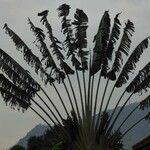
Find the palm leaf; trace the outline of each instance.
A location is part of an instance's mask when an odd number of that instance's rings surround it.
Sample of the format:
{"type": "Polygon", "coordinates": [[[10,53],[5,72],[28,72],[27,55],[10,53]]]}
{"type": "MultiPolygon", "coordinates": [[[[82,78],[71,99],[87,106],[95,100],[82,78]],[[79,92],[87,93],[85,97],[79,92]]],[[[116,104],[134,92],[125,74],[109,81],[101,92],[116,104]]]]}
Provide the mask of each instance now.
{"type": "Polygon", "coordinates": [[[128,53],[130,49],[131,42],[131,38],[133,34],[134,30],[134,26],[132,22],[129,20],[128,20],[124,29],[123,35],[118,49],[115,54],[115,58],[114,62],[112,66],[112,70],[108,73],[108,78],[111,80],[116,80],[116,72],[119,72],[122,65],[123,64],[122,53],[126,55],[128,55],[128,53]]]}
{"type": "Polygon", "coordinates": [[[21,108],[23,112],[29,108],[31,104],[28,102],[24,101],[24,99],[22,99],[18,98],[15,94],[12,94],[6,90],[0,87],[0,91],[1,95],[3,98],[6,104],[7,105],[9,105],[13,110],[14,108],[15,110],[16,106],[19,111],[20,109],[21,108]]]}
{"type": "Polygon", "coordinates": [[[41,63],[38,57],[33,54],[29,48],[16,33],[11,30],[7,25],[6,23],[4,26],[4,28],[6,32],[6,34],[8,34],[12,39],[15,44],[16,48],[22,52],[23,51],[24,58],[28,64],[35,68],[35,71],[37,74],[42,64],[41,63]]]}
{"type": "Polygon", "coordinates": [[[8,92],[10,92],[12,94],[17,95],[17,97],[29,103],[30,103],[30,99],[34,96],[27,93],[26,92],[26,91],[21,89],[15,85],[10,81],[2,74],[0,74],[0,88],[2,88],[8,92]]]}
{"type": "MultiPolygon", "coordinates": [[[[32,30],[34,33],[36,37],[37,42],[41,43],[39,44],[41,45],[38,45],[43,56],[43,59],[41,60],[45,60],[46,59],[45,65],[46,63],[46,68],[51,67],[52,69],[53,71],[54,69],[55,74],[57,71],[57,75],[56,76],[60,75],[60,72],[57,70],[59,70],[55,62],[54,61],[54,60],[49,51],[44,41],[43,30],[36,27],[34,25],[31,21],[29,18],[28,20],[32,30]]],[[[63,64],[61,64],[62,69],[64,69],[65,73],[68,74],[72,74],[75,72],[63,61],[61,61],[61,63],[63,62],[63,64]]],[[[60,81],[61,80],[57,81],[60,82],[60,81]]]]}
{"type": "Polygon", "coordinates": [[[45,10],[43,11],[37,14],[39,15],[37,16],[41,16],[44,17],[42,16],[46,17],[47,16],[49,11],[47,10],[45,10]]]}
{"type": "Polygon", "coordinates": [[[39,89],[40,91],[40,86],[30,75],[27,70],[25,70],[11,57],[1,49],[0,50],[0,62],[1,60],[0,68],[11,78],[9,79],[15,78],[17,79],[13,79],[15,83],[16,81],[19,85],[20,79],[25,82],[33,88],[38,91],[39,89]],[[17,77],[17,76],[19,76],[18,80],[17,77]]]}
{"type": "Polygon", "coordinates": [[[140,102],[140,109],[143,110],[148,107],[150,106],[150,94],[149,96],[144,99],[144,100],[140,102]]]}
{"type": "Polygon", "coordinates": [[[58,13],[59,17],[62,17],[62,28],[63,34],[66,34],[66,38],[64,42],[64,44],[66,47],[67,48],[68,48],[67,56],[69,57],[69,56],[74,54],[76,49],[76,48],[73,35],[73,31],[71,27],[71,20],[69,19],[67,19],[67,17],[69,14],[70,10],[70,6],[66,4],[62,4],[57,10],[58,10],[58,13]]]}
{"type": "MultiPolygon", "coordinates": [[[[53,47],[53,54],[56,55],[58,60],[60,60],[60,65],[63,66],[65,65],[61,64],[65,58],[61,52],[62,51],[59,51],[63,49],[58,45],[62,43],[55,37],[53,35],[51,26],[47,19],[47,13],[45,16],[45,14],[43,15],[39,15],[43,17],[42,18],[41,20],[43,24],[44,24],[48,31],[49,37],[52,43],[50,46],[52,49],[53,47]]],[[[56,78],[58,82],[59,83],[63,82],[65,78],[65,73],[69,73],[71,72],[69,71],[64,73],[63,71],[61,71],[58,67],[56,70],[55,68],[56,78]]],[[[68,69],[69,67],[67,64],[67,68],[63,68],[64,70],[65,71],[69,70],[68,69]]],[[[71,68],[69,69],[70,70],[71,70],[71,68]]]]}
{"type": "Polygon", "coordinates": [[[80,49],[85,48],[87,47],[86,30],[88,26],[87,25],[88,19],[87,15],[82,11],[84,10],[76,9],[76,12],[74,16],[75,19],[73,23],[71,24],[75,25],[75,36],[76,40],[75,38],[76,47],[80,49]]]}
{"type": "Polygon", "coordinates": [[[82,49],[87,47],[87,38],[86,31],[88,26],[87,25],[88,19],[87,15],[83,12],[84,11],[80,9],[76,9],[76,13],[74,15],[75,20],[74,21],[72,24],[75,26],[75,45],[77,50],[78,48],[78,55],[81,59],[81,63],[83,70],[87,70],[88,68],[87,55],[88,57],[88,51],[85,51],[82,49]]]}
{"type": "Polygon", "coordinates": [[[45,15],[42,11],[41,13],[38,13],[38,17],[39,16],[43,17],[41,18],[41,22],[42,22],[44,26],[45,24],[46,29],[47,27],[49,37],[52,43],[50,46],[52,49],[53,47],[53,54],[56,55],[58,60],[60,60],[64,59],[64,57],[62,53],[61,52],[62,49],[60,45],[61,43],[57,38],[53,36],[52,28],[50,24],[47,19],[48,11],[45,15]]]}
{"type": "Polygon", "coordinates": [[[6,29],[6,34],[8,34],[12,39],[15,44],[16,48],[22,52],[23,52],[23,55],[25,60],[30,66],[35,68],[35,72],[38,74],[39,69],[40,71],[40,75],[43,81],[44,80],[46,84],[48,79],[49,83],[50,81],[53,82],[54,82],[54,79],[48,75],[42,66],[42,64],[38,57],[32,53],[31,49],[29,49],[29,48],[16,33],[11,30],[7,25],[6,23],[4,26],[5,31],[6,29]]]}
{"type": "Polygon", "coordinates": [[[104,20],[104,27],[102,27],[102,45],[103,45],[101,53],[102,57],[101,61],[102,59],[102,65],[101,76],[102,76],[106,77],[107,73],[107,71],[109,68],[108,64],[107,51],[108,42],[109,38],[110,30],[111,23],[110,23],[111,21],[108,13],[105,14],[107,14],[104,20]]]}
{"type": "Polygon", "coordinates": [[[30,19],[28,19],[28,21],[30,25],[31,29],[34,33],[35,34],[37,43],[39,43],[38,46],[39,50],[40,48],[40,52],[41,52],[43,57],[42,60],[46,60],[45,64],[46,66],[46,68],[52,67],[52,69],[58,68],[57,67],[47,47],[45,41],[44,43],[45,36],[42,29],[35,27],[33,23],[32,23],[30,19]]]}
{"type": "Polygon", "coordinates": [[[57,8],[58,12],[58,16],[60,17],[64,17],[62,19],[62,30],[64,34],[67,33],[68,33],[68,28],[70,28],[71,24],[70,25],[70,20],[65,18],[69,15],[70,10],[70,6],[66,4],[61,4],[63,5],[59,6],[58,10],[57,8]]]}
{"type": "Polygon", "coordinates": [[[66,4],[63,4],[59,6],[57,10],[58,10],[59,14],[59,17],[66,16],[70,15],[69,14],[70,6],[66,4]]]}
{"type": "Polygon", "coordinates": [[[120,29],[121,24],[119,18],[118,20],[118,15],[119,17],[120,13],[116,15],[114,19],[114,22],[110,36],[110,37],[107,48],[107,53],[106,54],[108,59],[111,60],[112,60],[112,55],[114,48],[114,46],[116,43],[118,39],[119,41],[120,29]]]}
{"type": "MultiPolygon", "coordinates": [[[[93,57],[91,69],[91,75],[93,75],[99,71],[101,69],[102,65],[103,64],[104,64],[104,68],[105,70],[107,69],[106,65],[109,64],[105,61],[107,61],[106,54],[106,50],[108,42],[110,30],[110,19],[108,11],[105,11],[105,12],[100,22],[99,28],[97,33],[94,38],[93,42],[95,42],[95,46],[93,50],[93,57]]],[[[104,70],[103,72],[105,72],[104,70]]]]}
{"type": "Polygon", "coordinates": [[[32,87],[27,83],[21,79],[19,75],[6,64],[4,63],[5,62],[0,60],[0,69],[8,76],[10,80],[12,80],[14,84],[20,88],[20,89],[25,90],[26,93],[30,95],[34,96],[35,94],[38,90],[32,87]]]}
{"type": "Polygon", "coordinates": [[[138,86],[139,85],[150,75],[150,62],[148,63],[144,66],[142,70],[139,71],[139,72],[129,85],[127,86],[126,91],[129,92],[134,92],[138,86]]]}
{"type": "Polygon", "coordinates": [[[128,56],[128,51],[129,53],[131,43],[131,39],[130,39],[132,36],[134,32],[134,24],[129,20],[128,20],[124,29],[124,31],[120,45],[118,50],[122,52],[126,55],[128,56]]]}
{"type": "Polygon", "coordinates": [[[121,73],[118,78],[117,82],[116,83],[116,87],[120,87],[128,81],[129,77],[129,73],[133,70],[135,69],[136,65],[136,64],[139,60],[140,57],[146,48],[148,48],[149,41],[149,37],[148,37],[144,39],[134,50],[128,59],[128,60],[124,66],[121,73]]]}
{"type": "Polygon", "coordinates": [[[74,74],[74,70],[72,70],[68,64],[66,62],[62,61],[61,64],[61,68],[65,70],[63,71],[67,74],[74,74]]]}
{"type": "Polygon", "coordinates": [[[147,88],[150,88],[150,75],[149,75],[143,80],[145,81],[141,81],[143,82],[137,86],[134,92],[135,93],[139,92],[138,93],[140,92],[142,94],[143,89],[146,93],[147,92],[147,88]]]}
{"type": "Polygon", "coordinates": [[[59,69],[56,69],[58,70],[54,70],[56,71],[54,72],[56,76],[56,80],[57,80],[59,84],[64,82],[64,80],[66,77],[65,73],[59,69]]]}
{"type": "Polygon", "coordinates": [[[83,70],[83,67],[82,69],[81,64],[74,54],[73,54],[71,59],[73,66],[76,66],[74,67],[78,70],[83,70]]]}
{"type": "Polygon", "coordinates": [[[65,18],[67,17],[64,17],[62,22],[63,26],[63,33],[66,34],[66,38],[64,42],[64,44],[65,48],[69,49],[67,51],[67,57],[69,57],[75,53],[76,53],[76,47],[75,40],[73,36],[73,31],[71,27],[71,20],[67,19],[65,18]]]}

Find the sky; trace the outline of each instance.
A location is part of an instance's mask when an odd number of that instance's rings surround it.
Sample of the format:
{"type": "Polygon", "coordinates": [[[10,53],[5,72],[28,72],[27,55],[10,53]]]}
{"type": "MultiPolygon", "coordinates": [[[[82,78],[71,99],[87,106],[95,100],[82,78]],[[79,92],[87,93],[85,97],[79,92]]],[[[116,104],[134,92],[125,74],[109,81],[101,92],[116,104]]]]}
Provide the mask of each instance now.
{"type": "MultiPolygon", "coordinates": [[[[88,38],[90,42],[97,31],[97,30],[101,17],[105,10],[109,10],[111,18],[113,18],[115,14],[122,12],[120,18],[123,24],[129,18],[135,25],[135,34],[133,38],[133,43],[136,44],[146,37],[150,35],[150,0],[103,0],[105,1],[99,0],[69,0],[63,1],[65,0],[0,0],[0,47],[4,50],[10,55],[18,62],[23,65],[24,68],[28,68],[22,59],[22,55],[16,51],[16,50],[8,35],[5,34],[3,28],[4,23],[7,23],[9,27],[13,29],[18,35],[34,49],[33,44],[34,39],[33,35],[30,31],[29,26],[27,23],[28,16],[33,22],[41,27],[43,26],[39,23],[39,19],[36,14],[44,10],[49,10],[49,19],[53,28],[53,32],[54,32],[56,36],[60,37],[60,19],[58,18],[58,14],[56,10],[60,4],[66,3],[70,5],[72,9],[70,11],[75,12],[76,8],[83,9],[86,14],[88,15],[89,19],[88,38]]],[[[21,138],[31,129],[36,125],[44,122],[39,118],[29,110],[23,114],[19,112],[12,110],[7,106],[5,104],[0,97],[0,150],[8,148],[17,142],[21,138]]],[[[143,61],[136,67],[141,67],[150,57],[147,51],[143,56],[143,61]]],[[[92,43],[89,42],[88,49],[92,48],[92,43]]],[[[59,105],[59,103],[56,104],[59,105]]]]}

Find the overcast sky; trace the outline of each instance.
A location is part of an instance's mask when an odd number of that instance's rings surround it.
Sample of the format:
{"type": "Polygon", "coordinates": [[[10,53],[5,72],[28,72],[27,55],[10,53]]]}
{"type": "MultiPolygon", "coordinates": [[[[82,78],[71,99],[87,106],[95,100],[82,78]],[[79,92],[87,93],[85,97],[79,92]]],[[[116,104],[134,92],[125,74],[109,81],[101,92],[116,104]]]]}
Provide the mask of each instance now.
{"type": "MultiPolygon", "coordinates": [[[[65,0],[67,1],[61,0],[0,0],[0,47],[8,53],[19,62],[23,64],[21,55],[16,51],[14,46],[11,41],[2,29],[5,22],[22,37],[30,46],[33,41],[33,36],[29,29],[27,22],[28,16],[35,23],[41,26],[39,23],[39,18],[37,17],[37,13],[48,8],[49,12],[49,18],[55,34],[59,36],[60,30],[60,21],[57,14],[56,9],[60,5],[64,3],[71,5],[73,13],[77,7],[78,8],[82,9],[88,14],[89,20],[88,38],[92,39],[96,32],[99,24],[100,19],[105,10],[109,10],[112,19],[116,13],[122,12],[120,18],[123,24],[127,19],[129,19],[134,22],[136,30],[135,36],[132,38],[135,44],[146,37],[150,35],[150,0],[103,0],[105,1],[99,0],[65,0]]],[[[14,111],[9,108],[5,106],[4,102],[0,99],[0,150],[12,146],[16,141],[22,137],[31,129],[36,125],[43,122],[31,112],[29,111],[23,114],[23,116],[21,112],[14,111]]],[[[144,62],[150,58],[147,54],[149,53],[145,53],[144,58],[144,62]]],[[[90,44],[88,48],[92,48],[90,44]]]]}

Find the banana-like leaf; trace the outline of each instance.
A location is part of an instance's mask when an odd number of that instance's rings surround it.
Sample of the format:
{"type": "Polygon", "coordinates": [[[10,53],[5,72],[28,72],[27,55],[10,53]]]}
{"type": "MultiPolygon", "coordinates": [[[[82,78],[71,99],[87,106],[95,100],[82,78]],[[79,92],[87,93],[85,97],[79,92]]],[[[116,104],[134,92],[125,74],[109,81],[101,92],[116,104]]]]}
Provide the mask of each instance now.
{"type": "Polygon", "coordinates": [[[19,112],[20,109],[22,109],[22,113],[23,112],[28,109],[31,104],[23,99],[18,98],[18,97],[10,92],[9,92],[6,90],[0,87],[0,91],[1,95],[3,98],[6,104],[7,105],[8,105],[13,109],[17,108],[19,112]]]}
{"type": "Polygon", "coordinates": [[[150,75],[149,75],[143,80],[145,81],[141,81],[143,82],[137,86],[134,92],[135,93],[139,92],[138,93],[140,92],[142,94],[143,89],[146,93],[147,92],[147,88],[150,88],[150,75]]]}
{"type": "Polygon", "coordinates": [[[115,58],[114,62],[112,66],[112,70],[107,74],[109,75],[107,75],[110,80],[116,80],[116,73],[120,71],[122,64],[123,64],[122,53],[128,56],[128,53],[130,49],[131,42],[131,38],[134,32],[134,26],[133,24],[129,19],[125,25],[125,28],[124,29],[122,38],[119,46],[118,49],[115,54],[115,58]]]}
{"type": "Polygon", "coordinates": [[[6,32],[6,34],[8,34],[12,39],[15,44],[16,48],[22,52],[23,51],[24,58],[28,64],[35,68],[35,71],[37,74],[41,66],[41,62],[40,62],[39,58],[32,53],[30,48],[24,43],[20,37],[7,26],[7,23],[6,25],[5,23],[4,28],[6,32]]]}
{"type": "Polygon", "coordinates": [[[70,6],[66,4],[62,4],[62,5],[58,7],[57,12],[58,10],[58,15],[59,17],[63,17],[62,20],[62,30],[64,34],[67,33],[68,33],[68,28],[70,28],[71,24],[70,25],[70,20],[65,18],[69,15],[70,10],[70,6]]]}
{"type": "Polygon", "coordinates": [[[149,37],[148,37],[144,39],[134,50],[128,59],[128,60],[124,66],[121,73],[118,78],[117,82],[116,83],[116,87],[120,87],[128,81],[129,77],[129,73],[133,70],[135,69],[137,61],[138,62],[140,58],[140,57],[144,51],[144,50],[148,48],[149,41],[149,37]]]}
{"type": "Polygon", "coordinates": [[[62,69],[63,69],[66,74],[74,74],[74,70],[72,70],[68,64],[66,62],[62,61],[61,60],[61,64],[60,64],[62,69]]]}
{"type": "Polygon", "coordinates": [[[107,50],[106,54],[108,59],[111,60],[112,60],[112,54],[114,50],[114,46],[116,43],[118,39],[119,41],[120,29],[121,24],[119,18],[118,20],[118,16],[121,14],[119,13],[115,16],[114,21],[114,22],[110,36],[109,42],[108,43],[107,50]]]}
{"type": "Polygon", "coordinates": [[[56,80],[57,80],[59,84],[64,82],[64,80],[66,77],[64,72],[58,69],[59,70],[55,70],[56,72],[55,71],[56,75],[56,80]]]}
{"type": "Polygon", "coordinates": [[[64,45],[67,50],[67,57],[69,57],[74,54],[76,53],[76,45],[75,40],[73,36],[73,31],[71,27],[71,20],[67,19],[66,18],[65,16],[62,20],[62,28],[63,34],[66,34],[66,38],[64,42],[64,45]]]}
{"type": "Polygon", "coordinates": [[[38,91],[39,89],[40,91],[40,86],[30,75],[27,70],[25,70],[11,57],[1,49],[0,50],[0,62],[1,60],[0,68],[13,80],[14,80],[15,83],[15,79],[13,79],[11,78],[16,78],[16,82],[18,82],[19,85],[20,80],[21,79],[23,81],[30,85],[31,87],[38,91]],[[19,77],[20,79],[19,79],[17,79],[17,75],[19,75],[19,77]]]}
{"type": "Polygon", "coordinates": [[[83,11],[84,10],[76,9],[76,13],[74,15],[75,20],[74,21],[72,24],[75,26],[75,46],[77,50],[78,48],[78,55],[81,59],[81,65],[83,69],[83,70],[87,70],[88,68],[88,64],[87,59],[88,51],[83,50],[83,48],[86,48],[87,46],[87,38],[86,31],[88,27],[87,25],[88,21],[88,17],[87,16],[83,11]]]}
{"type": "Polygon", "coordinates": [[[143,110],[146,108],[148,108],[150,105],[150,95],[148,96],[147,96],[144,100],[140,102],[140,109],[143,110]]]}
{"type": "Polygon", "coordinates": [[[34,96],[35,94],[38,90],[34,88],[29,84],[20,78],[19,74],[18,74],[13,70],[5,63],[0,58],[0,67],[1,71],[5,73],[14,84],[23,90],[25,90],[26,93],[30,95],[34,96]]]}
{"type": "Polygon", "coordinates": [[[70,6],[66,4],[63,4],[59,6],[57,10],[58,10],[59,16],[60,17],[64,16],[68,16],[69,15],[70,7],[70,6]]]}
{"type": "MultiPolygon", "coordinates": [[[[53,69],[56,74],[57,70],[58,72],[56,76],[59,76],[57,75],[61,73],[59,73],[58,69],[59,70],[55,62],[54,61],[54,60],[51,55],[46,45],[43,40],[44,40],[41,35],[42,35],[43,31],[44,30],[39,30],[39,27],[38,30],[37,29],[36,31],[37,27],[35,27],[33,23],[32,23],[30,19],[28,20],[32,30],[35,34],[37,38],[36,40],[39,42],[40,42],[39,48],[40,46],[40,51],[41,51],[43,55],[43,59],[46,59],[46,66],[47,68],[50,67],[52,68],[52,71],[53,69]],[[40,33],[41,31],[42,33],[40,33]]],[[[62,69],[64,69],[65,73],[68,74],[73,74],[74,72],[61,58],[60,61],[61,63],[60,64],[62,69]]],[[[57,78],[59,77],[57,77],[55,77],[57,78]]],[[[60,80],[59,81],[60,83],[60,80]]]]}
{"type": "MultiPolygon", "coordinates": [[[[108,11],[105,11],[105,12],[100,22],[99,28],[97,33],[94,38],[93,42],[95,42],[95,46],[93,50],[93,57],[91,69],[91,75],[93,75],[99,71],[101,69],[102,65],[104,65],[104,69],[108,69],[107,68],[105,65],[109,64],[105,61],[107,61],[106,54],[107,46],[109,37],[110,29],[110,19],[108,11]]],[[[102,72],[107,72],[105,71],[104,71],[102,72]]]]}
{"type": "Polygon", "coordinates": [[[2,88],[8,92],[10,92],[12,94],[17,95],[18,98],[30,103],[30,99],[34,96],[33,95],[29,95],[26,91],[21,89],[15,85],[10,81],[2,74],[0,74],[0,88],[2,88]]]}
{"type": "Polygon", "coordinates": [[[34,33],[35,37],[36,35],[36,39],[38,46],[39,50],[40,48],[40,52],[41,52],[43,57],[42,60],[46,60],[45,64],[46,66],[46,68],[52,67],[52,69],[58,68],[57,67],[47,47],[45,41],[44,43],[45,36],[42,29],[35,27],[33,23],[32,23],[30,19],[28,19],[28,21],[30,25],[31,29],[34,33]]]}
{"type": "Polygon", "coordinates": [[[22,52],[23,52],[23,55],[25,60],[30,66],[35,68],[35,73],[36,71],[37,75],[40,69],[40,75],[43,81],[44,80],[46,84],[46,81],[50,79],[52,77],[48,77],[51,75],[48,75],[42,66],[42,64],[38,57],[32,53],[31,49],[29,49],[29,48],[17,34],[10,29],[7,25],[6,23],[4,26],[5,31],[6,29],[6,34],[8,34],[12,39],[15,44],[16,48],[22,52]]]}
{"type": "Polygon", "coordinates": [[[129,20],[128,20],[124,29],[124,31],[120,45],[118,49],[120,51],[126,55],[128,56],[128,53],[130,49],[131,42],[131,38],[134,32],[134,24],[129,20]]]}
{"type": "Polygon", "coordinates": [[[58,60],[60,60],[64,59],[64,57],[62,53],[61,54],[62,47],[60,46],[61,42],[55,37],[54,36],[52,31],[52,27],[51,26],[47,19],[48,12],[45,14],[44,12],[43,14],[44,10],[43,12],[39,13],[38,12],[38,16],[42,16],[41,21],[46,28],[47,28],[49,37],[52,43],[50,46],[52,49],[53,47],[53,54],[56,55],[58,60]]]}
{"type": "Polygon", "coordinates": [[[82,66],[81,68],[81,63],[79,61],[75,56],[76,55],[72,55],[72,59],[71,59],[73,66],[76,66],[74,67],[78,70],[83,70],[82,66]]]}
{"type": "Polygon", "coordinates": [[[137,75],[127,87],[126,90],[128,92],[132,92],[136,91],[136,89],[150,74],[150,62],[148,63],[144,66],[142,70],[141,69],[137,75]]]}
{"type": "Polygon", "coordinates": [[[63,34],[66,34],[66,38],[64,42],[64,44],[66,47],[67,48],[68,48],[67,56],[69,57],[69,56],[74,54],[76,49],[76,48],[73,36],[73,31],[71,27],[71,20],[69,19],[67,19],[67,17],[69,14],[70,10],[70,6],[66,4],[62,4],[57,10],[58,10],[58,13],[59,17],[62,17],[62,30],[63,34]]]}
{"type": "Polygon", "coordinates": [[[47,10],[45,10],[43,11],[39,13],[38,12],[38,16],[42,16],[43,18],[43,16],[46,17],[47,17],[49,11],[47,10]]]}
{"type": "MultiPolygon", "coordinates": [[[[58,45],[62,43],[57,39],[57,38],[53,36],[52,28],[50,24],[47,19],[48,12],[45,14],[43,13],[44,11],[40,13],[38,13],[38,16],[42,16],[41,21],[46,28],[47,28],[49,37],[52,43],[50,46],[52,49],[53,47],[53,54],[57,56],[57,59],[61,61],[65,59],[64,55],[62,54],[60,50],[62,50],[62,48],[58,45]]],[[[55,75],[56,73],[56,78],[58,82],[59,83],[63,82],[65,78],[65,73],[58,68],[57,67],[54,71],[55,75]]],[[[50,77],[49,79],[53,81],[53,78],[50,77]]]]}

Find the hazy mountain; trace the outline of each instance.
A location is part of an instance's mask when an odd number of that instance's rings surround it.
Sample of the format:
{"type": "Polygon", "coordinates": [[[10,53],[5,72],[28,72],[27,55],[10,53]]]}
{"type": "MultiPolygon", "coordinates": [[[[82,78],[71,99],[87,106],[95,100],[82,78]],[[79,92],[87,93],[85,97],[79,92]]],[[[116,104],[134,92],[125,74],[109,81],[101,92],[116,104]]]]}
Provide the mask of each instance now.
{"type": "Polygon", "coordinates": [[[27,133],[26,136],[19,140],[17,144],[23,146],[23,147],[27,147],[27,142],[30,137],[35,136],[39,136],[43,135],[46,130],[47,129],[49,128],[45,125],[40,124],[36,126],[27,133]]]}
{"type": "MultiPolygon", "coordinates": [[[[137,126],[129,133],[127,135],[124,139],[124,142],[125,150],[131,150],[131,147],[136,143],[149,135],[150,135],[150,124],[146,121],[144,121],[137,126]]],[[[40,125],[38,125],[30,131],[27,134],[24,138],[20,139],[18,143],[16,143],[25,147],[27,146],[27,142],[30,137],[33,136],[39,136],[43,134],[47,128],[47,126],[39,124],[40,125]]],[[[138,109],[129,119],[124,125],[123,127],[123,131],[125,131],[125,129],[129,127],[138,120],[143,117],[143,114],[146,114],[148,111],[148,109],[146,109],[143,111],[142,111],[138,109]]],[[[135,107],[136,107],[137,103],[132,103],[134,104],[127,105],[123,112],[118,120],[116,125],[115,128],[120,125],[120,124],[129,112],[135,107]]],[[[117,112],[119,109],[118,107],[117,112]]],[[[111,112],[112,110],[108,111],[111,112]]]]}

